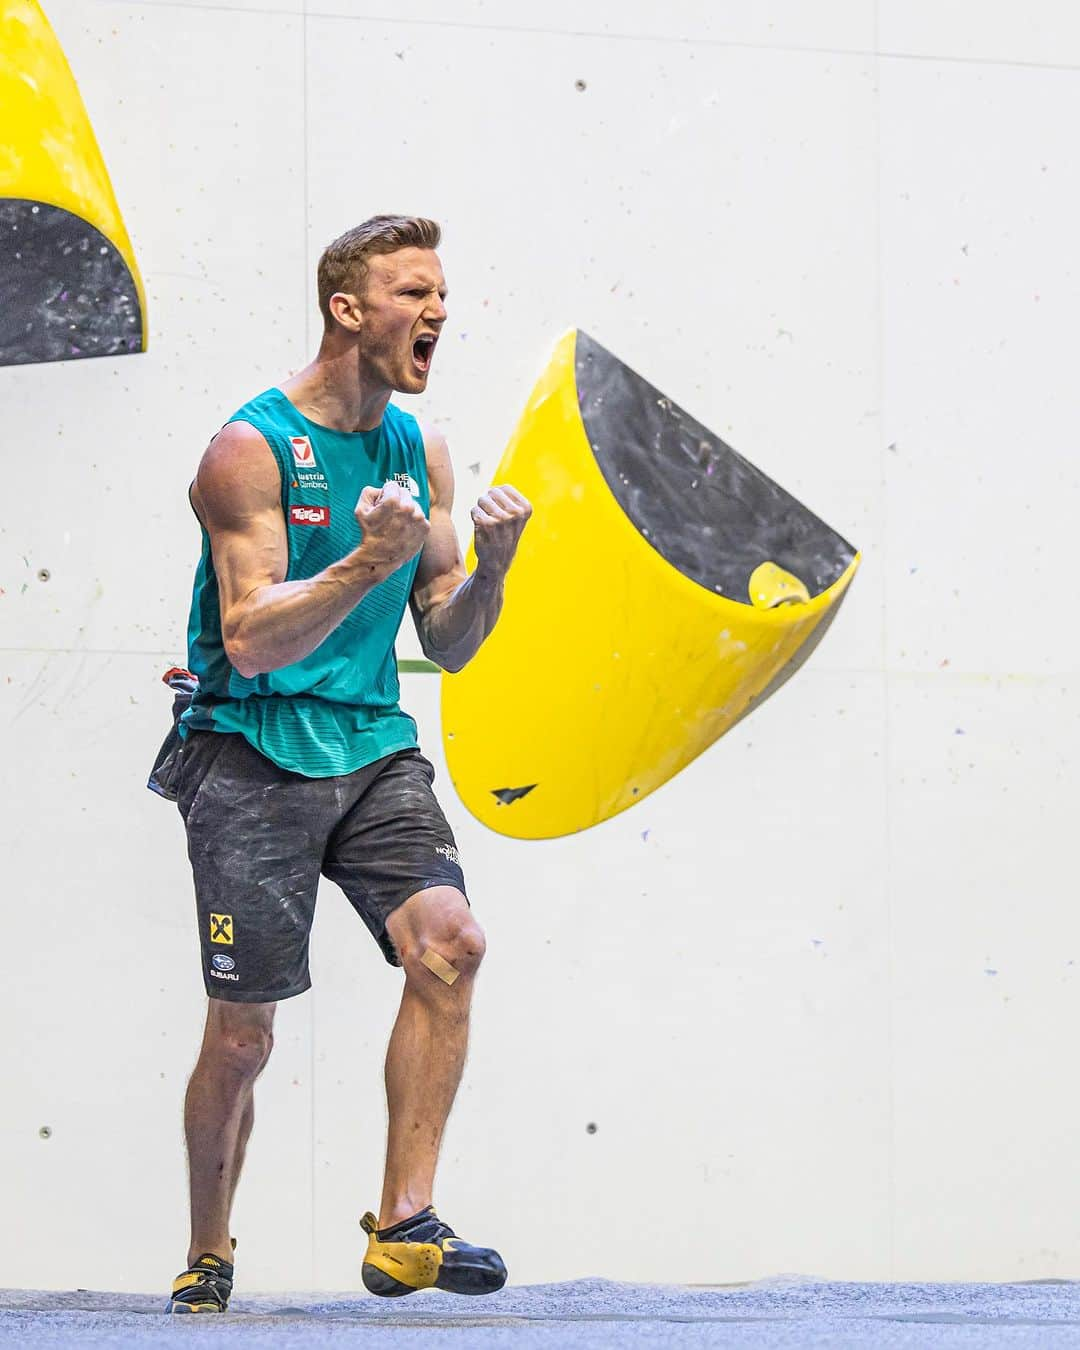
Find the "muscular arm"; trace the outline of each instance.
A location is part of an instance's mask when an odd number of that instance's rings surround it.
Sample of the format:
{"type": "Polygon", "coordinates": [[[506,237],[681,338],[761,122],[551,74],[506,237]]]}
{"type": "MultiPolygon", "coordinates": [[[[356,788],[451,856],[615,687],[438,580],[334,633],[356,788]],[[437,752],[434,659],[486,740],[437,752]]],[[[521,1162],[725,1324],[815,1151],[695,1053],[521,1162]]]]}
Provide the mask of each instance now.
{"type": "Polygon", "coordinates": [[[495,625],[503,604],[503,583],[519,537],[532,508],[511,489],[492,489],[473,510],[478,560],[476,571],[468,575],[451,517],[454,491],[453,473],[445,438],[434,430],[425,430],[424,436],[431,499],[430,530],[418,566],[410,602],[416,628],[424,655],[444,669],[455,674],[472,658],[495,625]],[[499,496],[509,491],[514,500],[499,496]]]}
{"type": "MultiPolygon", "coordinates": [[[[332,632],[368,592],[401,565],[401,538],[381,538],[379,529],[366,530],[360,547],[310,579],[287,582],[288,549],[278,466],[262,435],[247,423],[228,424],[204,452],[192,493],[192,504],[208,532],[219,589],[223,640],[229,662],[247,679],[302,660],[332,632]]],[[[371,488],[364,491],[372,494],[370,507],[379,497],[371,488]]]]}

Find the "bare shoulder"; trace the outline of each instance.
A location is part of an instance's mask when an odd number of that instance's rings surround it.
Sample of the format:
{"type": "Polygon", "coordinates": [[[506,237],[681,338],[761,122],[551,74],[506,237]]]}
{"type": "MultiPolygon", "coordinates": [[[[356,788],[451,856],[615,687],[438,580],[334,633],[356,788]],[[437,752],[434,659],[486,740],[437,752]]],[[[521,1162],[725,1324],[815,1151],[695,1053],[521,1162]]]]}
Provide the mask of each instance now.
{"type": "Polygon", "coordinates": [[[228,424],[212,439],[201,459],[192,491],[192,503],[205,523],[225,523],[280,504],[280,473],[275,458],[263,435],[248,422],[236,421],[228,424]]]}
{"type": "Polygon", "coordinates": [[[454,477],[449,448],[445,434],[433,424],[421,422],[420,427],[424,446],[432,506],[448,509],[452,506],[454,491],[454,477]]]}
{"type": "Polygon", "coordinates": [[[430,465],[432,458],[449,460],[449,449],[446,437],[442,430],[432,423],[428,422],[418,422],[422,437],[426,456],[430,465]]]}

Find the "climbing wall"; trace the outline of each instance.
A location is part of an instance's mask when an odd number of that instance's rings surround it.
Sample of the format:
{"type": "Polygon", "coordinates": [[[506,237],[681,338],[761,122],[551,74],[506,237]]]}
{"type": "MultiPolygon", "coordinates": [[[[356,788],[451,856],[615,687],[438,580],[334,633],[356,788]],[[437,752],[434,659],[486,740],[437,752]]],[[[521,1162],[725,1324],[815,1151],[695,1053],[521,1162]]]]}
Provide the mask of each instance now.
{"type": "MultiPolygon", "coordinates": [[[[439,675],[405,673],[402,702],[417,717],[489,941],[470,1063],[445,1147],[438,1203],[463,1233],[501,1245],[517,1282],[581,1276],[726,1283],[785,1271],[848,1279],[1071,1278],[1080,1262],[1073,1160],[1080,1098],[1068,1066],[1080,987],[1080,932],[1070,858],[1080,661],[1067,581],[1080,492],[1072,440],[1080,21],[1065,0],[1017,6],[933,0],[488,4],[472,0],[269,0],[42,0],[108,176],[143,287],[131,358],[17,360],[0,366],[8,488],[0,522],[6,929],[0,1147],[10,1222],[0,1240],[8,1285],[165,1290],[187,1242],[179,1109],[204,1014],[183,835],[175,811],[143,786],[170,712],[160,673],[180,660],[198,534],[184,495],[203,445],[235,407],[309,360],[319,334],[313,268],[326,241],[375,211],[421,212],[442,221],[450,316],[426,396],[404,404],[446,431],[457,471],[457,525],[495,474],[563,333],[579,332],[739,456],[863,558],[835,621],[793,679],[682,762],[665,764],[647,708],[670,710],[663,680],[683,678],[681,648],[619,712],[656,771],[643,801],[529,840],[478,820],[450,748],[439,675]]],[[[400,981],[329,886],[316,917],[312,993],[283,1007],[234,1220],[244,1288],[357,1288],[361,1213],[377,1201],[383,1146],[380,1064],[400,981]]],[[[634,607],[625,554],[559,561],[566,632],[606,633],[617,593],[631,650],[644,650],[657,617],[634,607]]],[[[571,668],[557,635],[531,653],[524,681],[545,691],[571,668]]],[[[577,761],[567,798],[613,770],[597,756],[577,761]]],[[[665,558],[637,532],[635,557],[652,586],[665,558]]],[[[529,525],[531,548],[566,504],[556,498],[529,525]]],[[[516,722],[492,715],[489,738],[514,745],[516,722]]],[[[816,594],[793,558],[770,559],[816,594]]],[[[497,807],[523,814],[540,790],[497,807]]],[[[530,785],[512,774],[483,792],[530,785]]],[[[421,656],[408,630],[399,655],[421,656]]]]}

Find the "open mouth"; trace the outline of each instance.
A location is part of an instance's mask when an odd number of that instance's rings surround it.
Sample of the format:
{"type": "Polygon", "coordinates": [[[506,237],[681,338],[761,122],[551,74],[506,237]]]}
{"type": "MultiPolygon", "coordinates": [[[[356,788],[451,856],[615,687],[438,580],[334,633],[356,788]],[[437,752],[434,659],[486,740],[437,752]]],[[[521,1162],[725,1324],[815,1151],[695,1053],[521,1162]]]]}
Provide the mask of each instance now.
{"type": "Polygon", "coordinates": [[[426,373],[430,368],[437,339],[434,335],[422,335],[415,340],[412,347],[412,352],[414,363],[420,371],[426,373]]]}

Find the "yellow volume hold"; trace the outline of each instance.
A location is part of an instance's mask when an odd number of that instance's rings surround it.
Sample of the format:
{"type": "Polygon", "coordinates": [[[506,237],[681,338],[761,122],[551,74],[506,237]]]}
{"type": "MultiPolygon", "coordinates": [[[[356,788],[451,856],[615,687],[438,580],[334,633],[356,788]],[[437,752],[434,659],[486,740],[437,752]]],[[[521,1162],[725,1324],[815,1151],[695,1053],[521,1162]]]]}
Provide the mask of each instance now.
{"type": "Polygon", "coordinates": [[[813,633],[840,601],[859,563],[854,548],[765,475],[587,335],[573,330],[562,339],[529,401],[497,471],[496,482],[510,482],[530,499],[535,510],[507,579],[505,608],[494,632],[463,672],[442,679],[442,724],[446,758],[455,787],[472,815],[501,834],[523,839],[551,838],[587,829],[623,811],[667,782],[793,672],[809,652],[813,633]]]}
{"type": "Polygon", "coordinates": [[[0,365],[128,354],[146,349],[145,294],[129,238],[78,87],[59,44],[37,0],[0,0],[0,120],[5,130],[0,149],[0,282],[6,300],[0,320],[0,365]]]}

